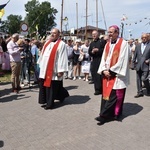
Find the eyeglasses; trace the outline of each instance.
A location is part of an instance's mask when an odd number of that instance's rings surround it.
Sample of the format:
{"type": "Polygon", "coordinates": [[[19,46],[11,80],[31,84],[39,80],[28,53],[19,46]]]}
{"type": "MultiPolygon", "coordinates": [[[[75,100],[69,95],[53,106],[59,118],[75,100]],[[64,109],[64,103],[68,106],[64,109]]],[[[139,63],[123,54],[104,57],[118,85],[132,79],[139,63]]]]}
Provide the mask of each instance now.
{"type": "Polygon", "coordinates": [[[111,34],[116,33],[114,32],[109,31],[106,33],[111,34]]]}

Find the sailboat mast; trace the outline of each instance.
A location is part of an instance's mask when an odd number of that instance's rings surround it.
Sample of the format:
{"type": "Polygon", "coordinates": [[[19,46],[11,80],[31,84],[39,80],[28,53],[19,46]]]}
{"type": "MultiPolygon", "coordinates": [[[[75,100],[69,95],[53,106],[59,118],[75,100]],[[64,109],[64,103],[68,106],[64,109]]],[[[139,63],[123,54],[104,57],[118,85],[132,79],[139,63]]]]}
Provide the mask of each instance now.
{"type": "Polygon", "coordinates": [[[78,3],[76,3],[76,19],[77,23],[76,21],[77,25],[77,39],[78,37],[78,3]]]}
{"type": "Polygon", "coordinates": [[[98,30],[98,0],[96,0],[96,27],[98,30]]]}
{"type": "Polygon", "coordinates": [[[60,31],[62,35],[62,30],[63,18],[63,12],[64,0],[62,0],[61,9],[61,16],[60,27],[60,31]]]}
{"type": "Polygon", "coordinates": [[[87,29],[88,17],[88,0],[86,0],[86,21],[85,34],[85,39],[87,39],[87,29]]]}

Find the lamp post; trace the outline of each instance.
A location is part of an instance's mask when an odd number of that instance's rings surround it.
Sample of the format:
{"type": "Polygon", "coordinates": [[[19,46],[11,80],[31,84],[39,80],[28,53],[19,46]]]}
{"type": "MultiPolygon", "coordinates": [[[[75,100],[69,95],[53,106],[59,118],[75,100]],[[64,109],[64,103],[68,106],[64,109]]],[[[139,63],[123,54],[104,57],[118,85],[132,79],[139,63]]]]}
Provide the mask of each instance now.
{"type": "Polygon", "coordinates": [[[68,21],[68,17],[65,17],[63,20],[65,28],[65,31],[67,35],[67,31],[68,21]]]}
{"type": "Polygon", "coordinates": [[[124,23],[122,21],[121,23],[121,37],[123,37],[124,27],[124,23]]]}
{"type": "Polygon", "coordinates": [[[124,21],[128,19],[126,15],[124,13],[121,19],[121,27],[122,31],[121,32],[121,37],[123,37],[124,27],[124,21]]]}

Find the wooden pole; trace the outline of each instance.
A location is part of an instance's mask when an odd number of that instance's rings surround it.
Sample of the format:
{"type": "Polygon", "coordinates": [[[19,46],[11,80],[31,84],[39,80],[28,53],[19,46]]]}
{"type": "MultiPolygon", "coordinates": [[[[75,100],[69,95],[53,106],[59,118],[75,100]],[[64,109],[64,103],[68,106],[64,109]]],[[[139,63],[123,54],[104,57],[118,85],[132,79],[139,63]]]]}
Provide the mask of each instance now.
{"type": "Polygon", "coordinates": [[[96,27],[98,30],[98,0],[96,0],[96,27]]]}
{"type": "Polygon", "coordinates": [[[61,15],[60,28],[61,36],[62,34],[62,30],[63,18],[63,8],[64,0],[62,0],[61,9],[61,15]]]}
{"type": "Polygon", "coordinates": [[[76,3],[76,19],[77,23],[76,21],[77,25],[77,39],[78,37],[78,3],[76,3]]]}
{"type": "Polygon", "coordinates": [[[88,17],[88,0],[86,0],[86,21],[85,34],[85,38],[87,41],[87,29],[88,17]]]}

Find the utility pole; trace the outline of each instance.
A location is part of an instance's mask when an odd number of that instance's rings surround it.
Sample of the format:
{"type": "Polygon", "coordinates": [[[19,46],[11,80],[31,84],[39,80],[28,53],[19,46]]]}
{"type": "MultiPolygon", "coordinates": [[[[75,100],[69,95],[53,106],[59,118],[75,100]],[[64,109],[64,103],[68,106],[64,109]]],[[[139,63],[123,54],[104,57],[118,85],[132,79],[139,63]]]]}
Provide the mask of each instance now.
{"type": "Polygon", "coordinates": [[[62,34],[62,30],[63,18],[63,10],[64,0],[62,0],[61,9],[61,15],[60,28],[61,36],[62,34]]]}
{"type": "Polygon", "coordinates": [[[77,25],[77,39],[78,37],[78,3],[76,3],[76,19],[77,23],[76,21],[77,25]]]}
{"type": "Polygon", "coordinates": [[[96,27],[98,30],[98,0],[96,0],[96,27]]]}
{"type": "Polygon", "coordinates": [[[87,41],[87,29],[88,17],[88,0],[86,0],[86,21],[85,34],[85,38],[87,41]]]}

